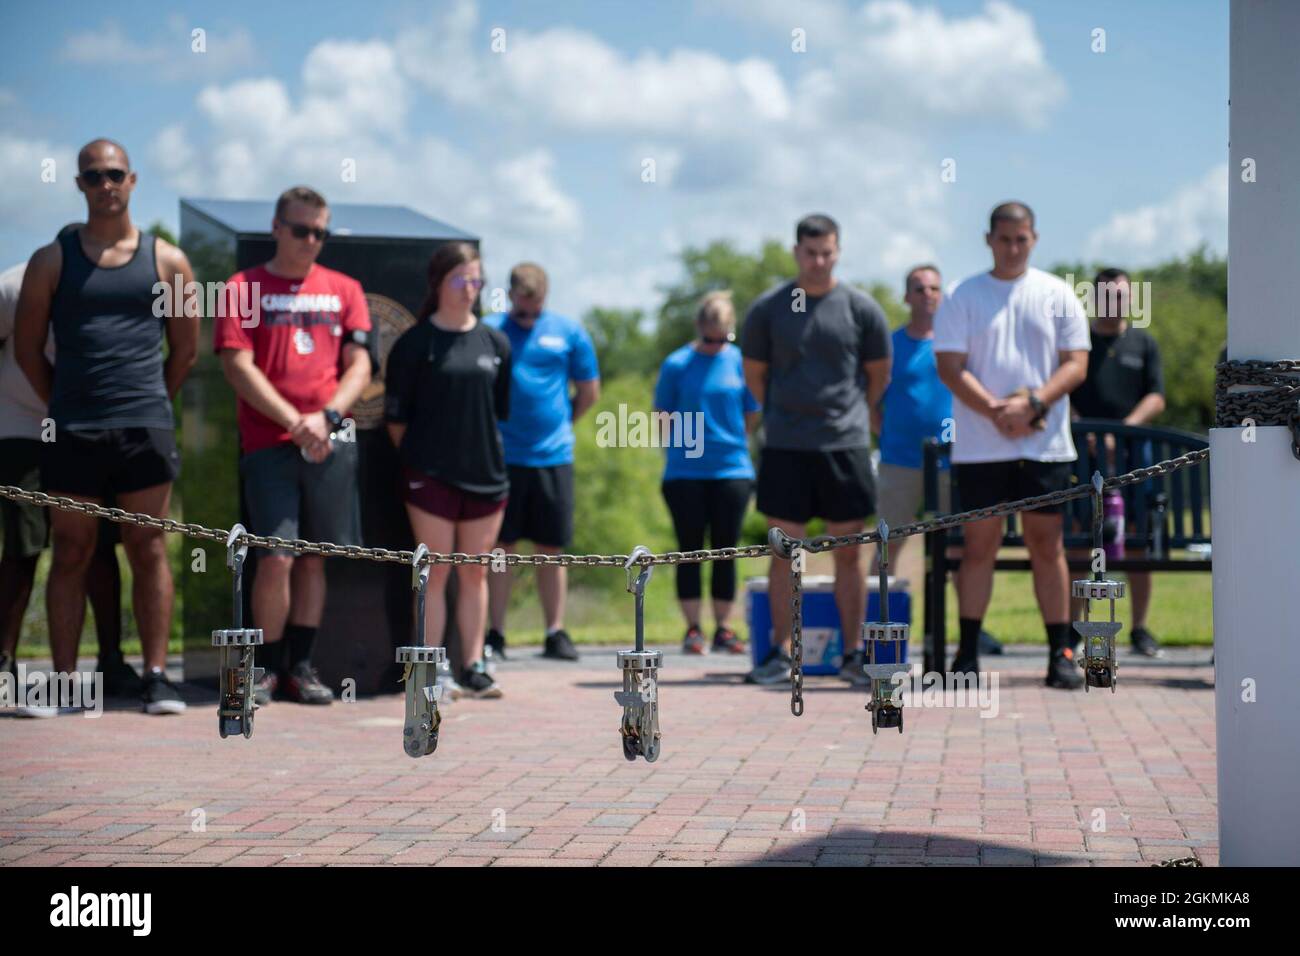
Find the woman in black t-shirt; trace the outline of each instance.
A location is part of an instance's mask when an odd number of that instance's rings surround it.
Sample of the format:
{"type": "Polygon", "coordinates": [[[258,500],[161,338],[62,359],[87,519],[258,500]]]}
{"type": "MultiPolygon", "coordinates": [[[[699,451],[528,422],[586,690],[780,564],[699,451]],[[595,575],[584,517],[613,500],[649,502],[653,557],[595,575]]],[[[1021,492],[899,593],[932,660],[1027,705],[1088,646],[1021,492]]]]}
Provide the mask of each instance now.
{"type": "MultiPolygon", "coordinates": [[[[509,488],[498,422],[508,417],[511,370],[509,341],[502,333],[483,324],[473,312],[483,283],[478,249],[468,243],[454,242],[438,248],[428,266],[429,293],[416,324],[397,340],[388,357],[385,378],[385,418],[390,436],[399,450],[401,490],[415,538],[434,552],[486,553],[493,547],[501,524],[509,488]]],[[[500,697],[502,693],[482,664],[487,603],[486,566],[469,564],[458,566],[457,626],[462,640],[461,657],[466,664],[458,682],[445,675],[438,679],[449,696],[500,697]]],[[[441,642],[446,622],[445,588],[450,566],[436,563],[430,567],[424,631],[431,646],[441,642]]]]}

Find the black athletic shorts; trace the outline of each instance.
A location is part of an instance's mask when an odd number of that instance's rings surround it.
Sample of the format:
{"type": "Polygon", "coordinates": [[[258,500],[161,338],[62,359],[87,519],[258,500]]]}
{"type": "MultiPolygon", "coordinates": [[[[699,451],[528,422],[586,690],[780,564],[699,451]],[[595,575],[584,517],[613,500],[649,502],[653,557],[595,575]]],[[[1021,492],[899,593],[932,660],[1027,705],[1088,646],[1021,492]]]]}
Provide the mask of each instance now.
{"type": "Polygon", "coordinates": [[[572,540],[574,513],[574,480],[572,463],[548,467],[508,466],[509,497],[499,536],[501,543],[510,544],[523,540],[550,547],[567,548],[572,540]]]}
{"type": "Polygon", "coordinates": [[[763,448],[758,474],[756,508],[766,517],[801,523],[816,517],[835,522],[863,520],[875,511],[875,493],[869,451],[866,447],[829,451],[813,451],[763,448]]]}
{"type": "MultiPolygon", "coordinates": [[[[954,498],[954,510],[975,510],[1010,501],[1066,490],[1075,483],[1074,462],[1045,462],[1021,459],[1008,461],[958,464],[953,464],[954,498]]],[[[1059,514],[1065,511],[1066,503],[1034,510],[1046,514],[1059,514]]]]}
{"type": "Polygon", "coordinates": [[[174,430],[142,427],[85,431],[58,430],[54,441],[42,442],[41,477],[43,488],[51,494],[68,493],[100,499],[132,492],[175,481],[181,471],[174,430]]]}

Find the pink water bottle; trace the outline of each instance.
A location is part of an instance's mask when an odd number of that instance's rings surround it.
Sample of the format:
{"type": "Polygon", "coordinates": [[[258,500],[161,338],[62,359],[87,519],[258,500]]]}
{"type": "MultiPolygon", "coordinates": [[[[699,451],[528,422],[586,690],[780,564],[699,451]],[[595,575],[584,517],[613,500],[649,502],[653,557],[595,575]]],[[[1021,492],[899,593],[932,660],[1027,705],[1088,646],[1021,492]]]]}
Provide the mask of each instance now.
{"type": "Polygon", "coordinates": [[[1114,560],[1123,559],[1125,555],[1125,510],[1122,494],[1117,490],[1112,490],[1106,493],[1103,503],[1103,546],[1107,559],[1114,560]]]}

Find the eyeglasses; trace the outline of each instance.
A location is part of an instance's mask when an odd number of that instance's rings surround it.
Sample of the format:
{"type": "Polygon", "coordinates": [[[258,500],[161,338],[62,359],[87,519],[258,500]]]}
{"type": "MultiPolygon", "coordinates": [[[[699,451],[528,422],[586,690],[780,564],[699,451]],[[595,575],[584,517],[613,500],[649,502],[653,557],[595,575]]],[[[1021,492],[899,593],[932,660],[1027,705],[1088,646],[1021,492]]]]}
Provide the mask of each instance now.
{"type": "Polygon", "coordinates": [[[724,345],[734,341],[735,337],[734,333],[727,333],[726,337],[712,337],[701,335],[700,338],[701,342],[708,345],[724,345]]]}
{"type": "Polygon", "coordinates": [[[91,168],[80,171],[79,178],[89,187],[96,187],[106,178],[114,184],[122,184],[128,175],[128,171],[120,168],[98,169],[91,168]]]}
{"type": "Polygon", "coordinates": [[[450,280],[450,284],[452,288],[457,289],[472,288],[476,290],[481,289],[484,285],[484,279],[480,278],[467,278],[463,276],[453,276],[450,280]]]}
{"type": "Polygon", "coordinates": [[[315,237],[318,242],[323,242],[331,235],[328,229],[312,227],[306,225],[279,220],[281,224],[289,229],[293,237],[300,240],[305,239],[310,235],[315,237]]]}

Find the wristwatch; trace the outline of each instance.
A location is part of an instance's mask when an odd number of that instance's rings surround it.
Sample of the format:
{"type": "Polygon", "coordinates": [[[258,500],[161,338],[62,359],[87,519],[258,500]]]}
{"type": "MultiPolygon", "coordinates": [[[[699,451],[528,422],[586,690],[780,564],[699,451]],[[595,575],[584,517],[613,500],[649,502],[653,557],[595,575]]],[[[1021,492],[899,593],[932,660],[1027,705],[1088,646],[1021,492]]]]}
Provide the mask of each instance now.
{"type": "Polygon", "coordinates": [[[343,419],[341,414],[337,410],[326,408],[323,411],[323,415],[332,432],[338,432],[342,427],[343,419]]]}
{"type": "Polygon", "coordinates": [[[1027,399],[1033,412],[1033,417],[1030,423],[1035,423],[1043,419],[1047,413],[1048,409],[1046,405],[1032,390],[1027,390],[1027,399]]]}

